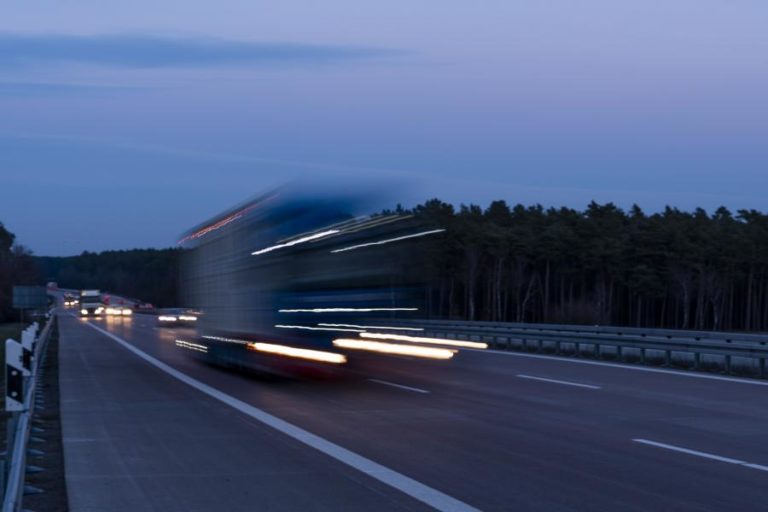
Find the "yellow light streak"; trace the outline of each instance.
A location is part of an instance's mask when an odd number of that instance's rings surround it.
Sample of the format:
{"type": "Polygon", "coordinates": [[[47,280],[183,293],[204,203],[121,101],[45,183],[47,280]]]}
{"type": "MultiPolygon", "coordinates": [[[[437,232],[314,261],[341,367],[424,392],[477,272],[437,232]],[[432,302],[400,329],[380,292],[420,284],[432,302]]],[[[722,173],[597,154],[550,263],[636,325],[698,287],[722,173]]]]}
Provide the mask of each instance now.
{"type": "Polygon", "coordinates": [[[451,359],[454,355],[455,351],[441,348],[396,344],[379,342],[357,339],[348,339],[342,338],[333,341],[334,346],[350,349],[398,355],[402,355],[444,360],[451,359]]]}
{"type": "Polygon", "coordinates": [[[415,343],[420,343],[444,345],[477,349],[487,349],[488,347],[487,343],[456,340],[437,338],[417,337],[394,334],[374,333],[362,332],[359,336],[366,338],[389,340],[404,341],[415,343]]]}
{"type": "Polygon", "coordinates": [[[337,364],[344,364],[348,359],[342,354],[313,350],[259,342],[248,343],[248,348],[256,351],[315,361],[337,364]]]}

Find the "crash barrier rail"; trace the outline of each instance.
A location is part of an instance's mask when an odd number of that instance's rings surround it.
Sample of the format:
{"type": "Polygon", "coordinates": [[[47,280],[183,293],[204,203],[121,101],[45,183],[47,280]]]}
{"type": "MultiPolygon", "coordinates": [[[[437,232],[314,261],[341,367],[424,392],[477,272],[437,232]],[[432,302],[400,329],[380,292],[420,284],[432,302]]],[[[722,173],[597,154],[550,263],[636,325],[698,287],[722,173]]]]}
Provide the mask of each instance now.
{"type": "Polygon", "coordinates": [[[56,317],[51,313],[45,326],[39,334],[37,322],[23,331],[21,344],[12,339],[6,340],[6,409],[10,414],[8,418],[7,429],[8,434],[6,448],[5,459],[2,463],[2,512],[17,512],[22,510],[22,501],[25,494],[40,492],[39,490],[25,485],[25,476],[31,468],[27,468],[27,456],[35,451],[29,449],[30,433],[33,429],[32,422],[35,411],[35,401],[36,384],[40,376],[40,369],[45,351],[56,317]]]}
{"type": "Polygon", "coordinates": [[[393,326],[408,326],[424,328],[423,333],[414,335],[487,342],[492,348],[544,352],[553,352],[558,355],[593,356],[600,358],[607,354],[603,347],[612,347],[610,353],[617,360],[623,361],[634,355],[642,364],[659,355],[664,366],[671,366],[675,357],[686,353],[685,363],[693,369],[703,369],[703,363],[721,368],[727,373],[734,373],[734,362],[738,360],[740,373],[746,368],[761,378],[767,378],[766,363],[768,356],[768,335],[709,331],[700,331],[569,325],[438,320],[387,322],[393,326]],[[583,352],[590,349],[591,354],[583,352]]]}

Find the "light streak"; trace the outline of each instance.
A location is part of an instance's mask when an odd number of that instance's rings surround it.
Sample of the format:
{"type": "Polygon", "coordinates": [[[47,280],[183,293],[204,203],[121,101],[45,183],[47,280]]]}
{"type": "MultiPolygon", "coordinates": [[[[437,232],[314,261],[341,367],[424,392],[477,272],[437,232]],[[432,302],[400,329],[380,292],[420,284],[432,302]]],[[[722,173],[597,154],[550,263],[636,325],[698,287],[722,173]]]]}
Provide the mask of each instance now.
{"type": "Polygon", "coordinates": [[[175,344],[180,347],[204,353],[208,353],[208,348],[204,345],[202,345],[190,342],[184,340],[176,339],[175,344]]]}
{"type": "Polygon", "coordinates": [[[368,220],[350,228],[344,230],[345,235],[369,229],[394,222],[407,219],[413,217],[412,215],[402,216],[404,215],[391,215],[393,216],[381,217],[372,217],[368,220]]]}
{"type": "Polygon", "coordinates": [[[254,255],[258,255],[273,251],[278,249],[295,245],[301,243],[317,239],[331,235],[339,232],[339,230],[333,229],[310,235],[287,242],[275,245],[262,249],[255,251],[250,254],[254,255]]]}
{"type": "Polygon", "coordinates": [[[207,335],[202,338],[218,341],[241,344],[252,350],[273,354],[335,364],[344,364],[347,360],[345,355],[328,352],[298,348],[282,345],[259,342],[252,342],[245,340],[207,335]]]}
{"type": "Polygon", "coordinates": [[[388,239],[367,243],[355,245],[348,247],[329,251],[332,253],[338,253],[357,249],[365,247],[381,245],[393,242],[439,233],[445,231],[445,229],[437,229],[424,232],[388,239]]]}
{"type": "MultiPolygon", "coordinates": [[[[228,224],[240,218],[248,212],[260,205],[262,201],[258,203],[250,205],[228,216],[221,220],[202,228],[196,232],[189,235],[179,240],[176,244],[180,245],[187,241],[199,238],[228,224]]],[[[265,201],[272,198],[271,197],[264,200],[265,201]]]]}
{"type": "Polygon", "coordinates": [[[158,316],[158,320],[162,322],[173,322],[177,321],[177,317],[175,316],[162,315],[158,316]]]}
{"type": "Polygon", "coordinates": [[[280,345],[257,342],[252,343],[248,343],[248,348],[256,351],[309,360],[337,364],[344,364],[348,359],[342,354],[314,350],[304,349],[280,345]]]}
{"type": "Polygon", "coordinates": [[[468,348],[479,349],[487,349],[488,347],[487,343],[455,340],[437,338],[417,337],[394,334],[373,333],[363,332],[359,336],[366,338],[402,341],[417,343],[436,344],[468,348]]]}
{"type": "Polygon", "coordinates": [[[341,312],[369,312],[392,311],[418,311],[418,308],[357,308],[341,307],[339,308],[324,308],[302,309],[280,309],[279,312],[284,313],[301,313],[305,312],[316,313],[341,312]]]}
{"type": "Polygon", "coordinates": [[[205,335],[201,337],[203,338],[222,342],[234,343],[246,345],[249,343],[247,340],[242,340],[223,337],[213,336],[209,335],[205,335]]]}
{"type": "Polygon", "coordinates": [[[282,325],[278,324],[274,326],[277,328],[290,329],[310,330],[317,331],[333,331],[356,332],[361,333],[365,331],[359,329],[333,328],[315,327],[311,326],[291,325],[282,325]]]}
{"type": "Polygon", "coordinates": [[[426,358],[447,360],[453,357],[455,351],[441,348],[395,344],[356,339],[349,339],[341,338],[333,341],[333,345],[342,348],[398,355],[421,357],[426,358]]]}
{"type": "Polygon", "coordinates": [[[183,321],[197,321],[197,317],[196,316],[186,315],[180,315],[179,317],[178,315],[178,320],[183,321]]]}
{"type": "Polygon", "coordinates": [[[400,330],[409,331],[424,331],[423,328],[397,327],[389,326],[370,326],[366,325],[344,324],[322,323],[318,323],[319,326],[332,327],[346,327],[364,329],[400,330]]]}

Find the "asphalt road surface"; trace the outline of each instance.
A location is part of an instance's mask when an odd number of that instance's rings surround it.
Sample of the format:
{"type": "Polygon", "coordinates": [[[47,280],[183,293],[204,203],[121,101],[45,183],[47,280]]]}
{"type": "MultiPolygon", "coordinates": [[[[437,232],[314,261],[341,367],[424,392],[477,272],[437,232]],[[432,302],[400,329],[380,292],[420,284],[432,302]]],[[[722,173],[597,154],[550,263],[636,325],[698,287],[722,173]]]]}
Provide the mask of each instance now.
{"type": "Polygon", "coordinates": [[[377,510],[636,511],[768,510],[768,382],[517,353],[463,350],[450,362],[392,359],[364,377],[339,381],[264,380],[202,364],[174,345],[175,338],[191,334],[183,329],[158,329],[152,316],[85,320],[61,314],[61,401],[68,489],[72,512],[114,510],[211,511],[377,510]]]}

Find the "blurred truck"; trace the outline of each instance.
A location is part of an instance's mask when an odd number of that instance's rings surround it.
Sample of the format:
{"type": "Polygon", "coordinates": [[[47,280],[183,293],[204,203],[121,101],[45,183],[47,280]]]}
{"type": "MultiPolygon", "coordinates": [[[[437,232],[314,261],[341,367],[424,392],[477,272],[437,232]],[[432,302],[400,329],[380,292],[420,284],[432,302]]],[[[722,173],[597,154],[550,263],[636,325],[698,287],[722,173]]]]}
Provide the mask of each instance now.
{"type": "Polygon", "coordinates": [[[101,294],[99,290],[82,290],[80,294],[80,316],[98,316],[104,313],[105,308],[101,294]]]}

